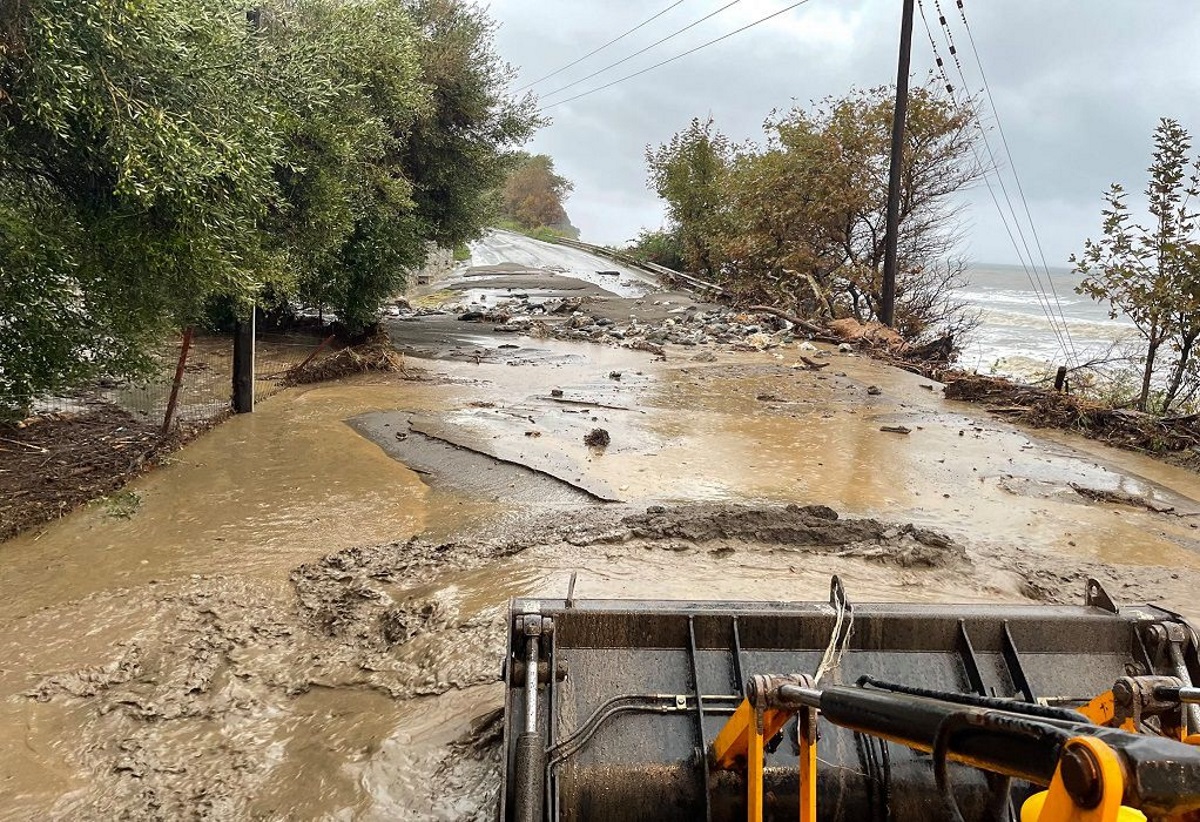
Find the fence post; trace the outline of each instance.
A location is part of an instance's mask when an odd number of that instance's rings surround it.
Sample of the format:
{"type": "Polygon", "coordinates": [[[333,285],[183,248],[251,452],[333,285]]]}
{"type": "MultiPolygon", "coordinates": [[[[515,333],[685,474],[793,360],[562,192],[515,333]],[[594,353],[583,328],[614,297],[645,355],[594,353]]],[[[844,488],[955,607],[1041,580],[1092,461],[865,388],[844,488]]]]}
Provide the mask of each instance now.
{"type": "Polygon", "coordinates": [[[1055,390],[1060,392],[1065,390],[1068,371],[1067,366],[1060,366],[1057,371],[1054,386],[1055,390]]]}
{"type": "Polygon", "coordinates": [[[185,329],[182,342],[181,351],[176,370],[160,436],[166,437],[169,433],[177,405],[178,396],[181,389],[184,376],[186,363],[192,342],[194,330],[190,325],[185,329]]]}
{"type": "Polygon", "coordinates": [[[334,341],[336,334],[331,334],[320,343],[320,345],[299,365],[292,369],[297,372],[303,371],[328,345],[334,341]]]}
{"type": "Polygon", "coordinates": [[[235,414],[252,413],[254,409],[255,365],[255,309],[252,308],[248,320],[238,320],[235,327],[232,384],[232,406],[235,414]]]}

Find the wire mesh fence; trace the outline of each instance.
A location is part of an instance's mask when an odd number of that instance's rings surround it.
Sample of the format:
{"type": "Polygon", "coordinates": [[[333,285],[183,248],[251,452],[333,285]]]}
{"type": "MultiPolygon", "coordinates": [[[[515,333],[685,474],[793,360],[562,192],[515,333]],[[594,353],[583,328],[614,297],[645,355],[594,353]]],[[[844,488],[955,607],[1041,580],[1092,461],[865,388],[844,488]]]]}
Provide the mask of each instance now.
{"type": "Polygon", "coordinates": [[[294,333],[257,332],[255,344],[255,403],[259,402],[276,394],[287,386],[286,378],[289,372],[310,359],[314,359],[328,352],[328,340],[318,336],[294,333]]]}
{"type": "MultiPolygon", "coordinates": [[[[207,426],[230,413],[233,379],[234,339],[232,334],[197,332],[190,336],[183,334],[164,343],[153,355],[151,372],[139,379],[118,381],[106,380],[73,392],[43,397],[33,405],[34,415],[86,413],[100,409],[121,409],[146,425],[157,425],[165,431],[207,426]]],[[[255,335],[254,402],[261,402],[285,388],[289,371],[315,355],[327,353],[323,338],[306,334],[260,332],[255,335]]]]}

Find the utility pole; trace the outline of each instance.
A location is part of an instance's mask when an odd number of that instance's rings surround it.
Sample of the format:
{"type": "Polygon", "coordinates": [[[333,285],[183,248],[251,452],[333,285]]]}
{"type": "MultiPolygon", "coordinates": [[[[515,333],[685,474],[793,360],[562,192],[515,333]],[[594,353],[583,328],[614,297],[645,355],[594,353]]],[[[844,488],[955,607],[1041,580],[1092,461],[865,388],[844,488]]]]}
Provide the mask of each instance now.
{"type": "Polygon", "coordinates": [[[881,301],[880,320],[889,327],[894,325],[898,248],[899,217],[903,163],[904,136],[907,116],[912,37],[914,18],[914,0],[904,0],[900,45],[890,164],[890,175],[886,219],[884,278],[881,301]]]}

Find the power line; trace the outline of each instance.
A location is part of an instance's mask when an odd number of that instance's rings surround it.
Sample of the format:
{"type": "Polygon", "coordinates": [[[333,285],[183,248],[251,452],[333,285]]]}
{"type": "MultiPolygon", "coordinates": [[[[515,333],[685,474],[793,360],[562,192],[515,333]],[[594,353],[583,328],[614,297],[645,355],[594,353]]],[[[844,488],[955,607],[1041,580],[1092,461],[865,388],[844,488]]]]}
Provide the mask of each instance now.
{"type": "Polygon", "coordinates": [[[628,56],[573,82],[547,93],[543,97],[553,96],[576,86],[627,62],[684,33],[743,1],[741,0],[730,0],[732,1],[688,25],[628,56]]]}
{"type": "MultiPolygon", "coordinates": [[[[1051,311],[1049,299],[1040,283],[1040,276],[1035,284],[1034,276],[1030,271],[1032,259],[1027,263],[1004,209],[1001,205],[990,178],[990,171],[994,171],[1003,190],[1003,181],[987,140],[986,132],[980,123],[976,121],[992,161],[990,166],[983,163],[976,146],[972,143],[972,150],[977,164],[984,169],[984,183],[1000,218],[1023,270],[1063,354],[1068,356],[1068,348],[1058,322],[1051,311]]],[[[928,36],[937,68],[944,82],[947,91],[955,100],[955,89],[946,71],[945,65],[927,20],[923,3],[918,0],[923,25],[928,36]]],[[[1005,198],[1015,227],[1018,223],[1017,216],[1005,190],[1005,198]]],[[[966,85],[960,66],[960,76],[966,85]]],[[[950,47],[953,53],[952,43],[950,47]]]]}
{"type": "MultiPolygon", "coordinates": [[[[1073,356],[1065,334],[1065,318],[1061,323],[1055,318],[1051,301],[1036,266],[1032,251],[1022,230],[1019,217],[1014,207],[986,130],[977,119],[976,124],[981,134],[990,164],[983,167],[994,172],[1008,210],[1007,214],[1001,206],[989,179],[985,174],[985,182],[1033,292],[1054,333],[1060,349],[1065,356],[1073,356]],[[1025,256],[1021,252],[1021,246],[1025,247],[1025,256]],[[1011,228],[1008,221],[1009,216],[1012,221],[1011,228]]],[[[951,33],[945,29],[945,19],[938,7],[938,14],[953,58],[964,86],[968,83],[958,58],[951,33]]],[[[935,48],[935,55],[948,88],[952,86],[945,72],[945,65],[935,48]]],[[[983,165],[974,146],[976,161],[983,165]]],[[[924,9],[922,4],[923,23],[924,19],[924,9]]]]}
{"type": "MultiPolygon", "coordinates": [[[[966,30],[975,60],[1003,147],[1031,233],[1045,272],[1050,294],[1063,325],[1063,332],[1069,346],[1069,353],[1077,362],[1079,358],[1062,306],[1030,208],[1025,194],[987,78],[965,11],[963,0],[955,0],[966,30]]],[[[945,16],[942,12],[939,0],[934,0],[936,9],[950,44],[957,68],[965,83],[966,79],[953,42],[952,34],[945,16]]],[[[1037,268],[1030,250],[1029,254],[1035,273],[1037,268]]],[[[984,136],[990,154],[992,148],[984,136]]],[[[1018,223],[1018,231],[1025,240],[1018,223]]]]}
{"type": "Polygon", "coordinates": [[[586,97],[674,62],[764,23],[787,12],[806,4],[810,0],[799,0],[799,1],[740,28],[646,68],[625,76],[601,86],[563,100],[544,106],[542,111],[586,97]]]}
{"type": "MultiPolygon", "coordinates": [[[[1047,292],[1006,185],[986,131],[980,122],[976,120],[990,163],[985,165],[973,144],[972,150],[979,165],[985,169],[984,182],[1023,270],[1063,354],[1078,361],[1078,355],[1075,349],[1057,293],[1052,300],[1047,292]],[[995,173],[1004,200],[1008,208],[1007,216],[988,175],[988,169],[995,173]],[[1058,318],[1054,317],[1054,310],[1057,306],[1058,318]],[[1021,251],[1021,246],[1025,247],[1025,256],[1021,251]],[[1013,222],[1010,227],[1009,216],[1013,222]]],[[[927,20],[923,3],[919,3],[923,25],[929,38],[936,64],[948,91],[953,99],[954,89],[927,20]]],[[[941,12],[939,0],[935,0],[940,21],[961,80],[965,88],[968,83],[944,16],[941,12]]]]}
{"type": "Polygon", "coordinates": [[[672,4],[616,37],[610,40],[599,47],[568,64],[516,90],[520,92],[531,88],[573,67],[606,49],[639,30],[683,3],[687,0],[676,0],[672,4]]]}

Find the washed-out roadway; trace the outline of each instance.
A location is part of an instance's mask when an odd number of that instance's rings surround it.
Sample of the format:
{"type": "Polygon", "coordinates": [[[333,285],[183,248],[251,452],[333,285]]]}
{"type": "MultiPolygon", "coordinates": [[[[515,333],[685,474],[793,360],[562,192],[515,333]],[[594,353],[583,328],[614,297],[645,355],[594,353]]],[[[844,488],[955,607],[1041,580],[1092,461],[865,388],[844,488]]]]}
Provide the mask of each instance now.
{"type": "MultiPolygon", "coordinates": [[[[666,345],[665,359],[644,351],[558,339],[459,319],[455,312],[395,318],[389,330],[429,378],[419,383],[371,376],[284,393],[187,447],[171,464],[133,483],[137,512],[120,520],[98,505],[0,546],[0,805],[10,818],[488,818],[496,783],[495,712],[506,602],[516,595],[562,595],[573,573],[580,597],[824,599],[834,572],[856,600],[1078,602],[1087,576],[1097,575],[1119,601],[1158,600],[1196,618],[1198,476],[1068,435],[1042,436],[941,398],[939,385],[859,356],[787,345],[760,352],[666,345]],[[598,427],[610,433],[608,448],[585,446],[584,436],[598,427]],[[1099,502],[1077,489],[1111,492],[1130,504],[1099,502]],[[829,365],[808,371],[802,355],[829,365]]],[[[649,323],[707,309],[686,295],[650,292],[642,276],[580,253],[498,234],[474,247],[478,265],[409,297],[415,306],[485,307],[589,297],[577,310],[590,317],[649,323]]],[[[534,315],[550,327],[565,319],[534,315]]]]}

